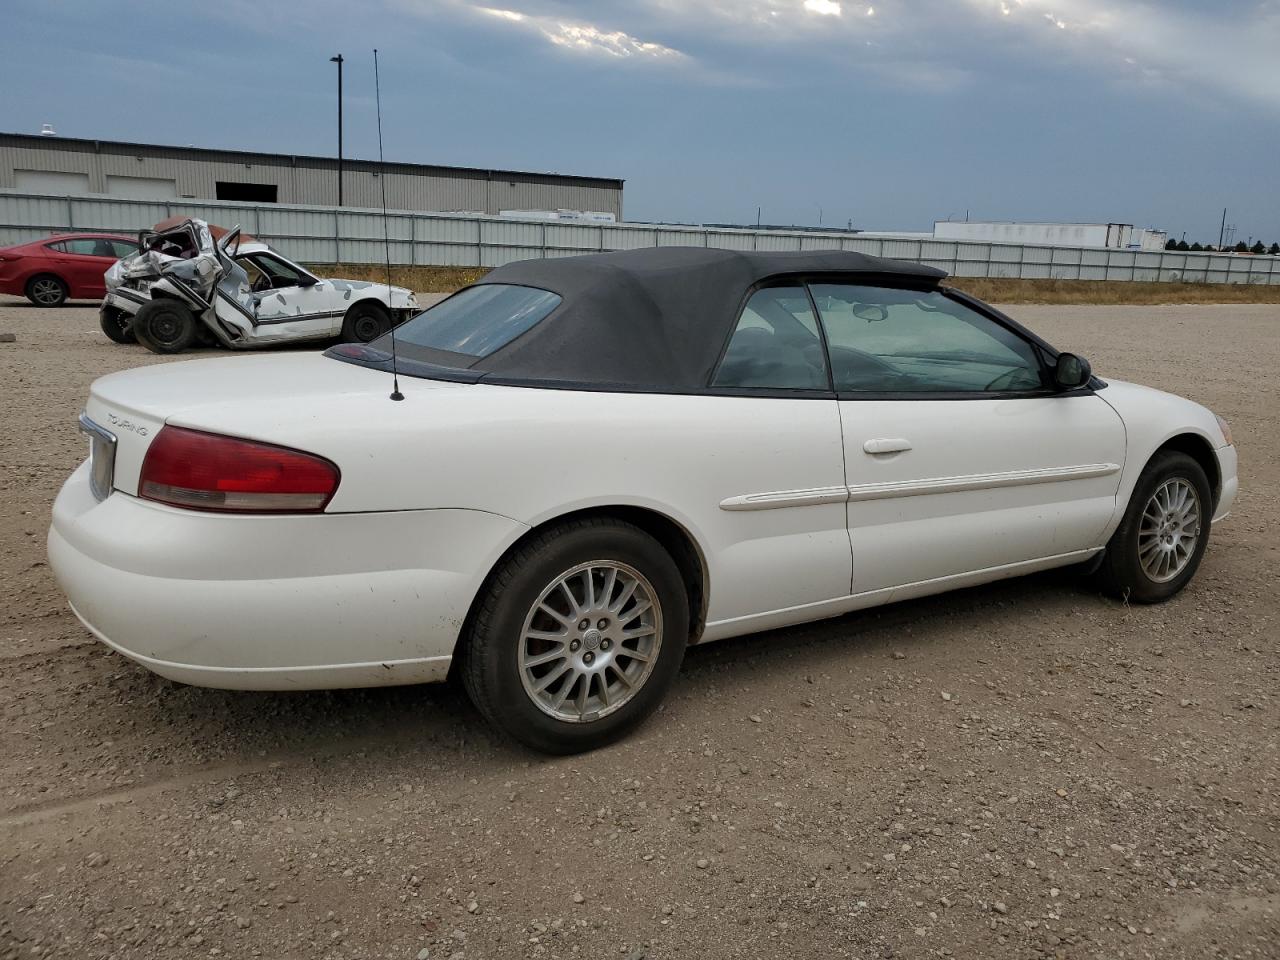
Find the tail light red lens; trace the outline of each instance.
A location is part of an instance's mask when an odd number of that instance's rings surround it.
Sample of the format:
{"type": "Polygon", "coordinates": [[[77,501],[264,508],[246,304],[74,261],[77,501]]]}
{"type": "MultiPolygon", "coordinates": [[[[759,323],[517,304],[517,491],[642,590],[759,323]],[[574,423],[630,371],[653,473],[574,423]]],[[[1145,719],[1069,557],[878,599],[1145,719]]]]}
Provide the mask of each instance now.
{"type": "Polygon", "coordinates": [[[341,477],[338,468],[327,459],[292,449],[171,426],[163,427],[147,450],[140,474],[139,495],[143,498],[183,508],[212,511],[266,513],[321,513],[336,491],[341,477]]]}

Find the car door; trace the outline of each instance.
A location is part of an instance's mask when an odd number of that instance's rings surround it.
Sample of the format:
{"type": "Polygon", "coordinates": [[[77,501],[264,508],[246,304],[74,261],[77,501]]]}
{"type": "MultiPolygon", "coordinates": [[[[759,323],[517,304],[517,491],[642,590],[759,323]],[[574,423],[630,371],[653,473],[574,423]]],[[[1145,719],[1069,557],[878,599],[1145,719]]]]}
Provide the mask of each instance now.
{"type": "Polygon", "coordinates": [[[266,287],[262,289],[255,288],[257,303],[257,320],[259,324],[289,323],[296,333],[320,336],[336,335],[340,331],[345,305],[339,302],[332,285],[311,275],[295,265],[270,253],[259,252],[246,255],[243,259],[249,260],[265,278],[266,287]]]}
{"type": "Polygon", "coordinates": [[[1124,426],[1112,408],[1087,388],[1064,393],[1054,390],[1044,347],[1013,327],[942,291],[896,289],[852,284],[814,284],[810,287],[827,338],[844,437],[854,593],[929,584],[948,578],[1080,553],[1098,547],[1114,510],[1125,449],[1124,426]]]}
{"type": "Polygon", "coordinates": [[[845,517],[842,443],[838,416],[817,324],[803,286],[790,285],[758,290],[748,299],[709,387],[714,396],[698,398],[696,415],[684,429],[693,430],[704,416],[720,447],[728,446],[732,452],[718,455],[713,446],[697,483],[716,485],[715,504],[710,504],[707,528],[711,585],[708,637],[774,625],[768,615],[786,611],[776,623],[805,619],[801,609],[848,597],[851,560],[845,517]]]}
{"type": "Polygon", "coordinates": [[[57,265],[57,271],[69,285],[71,298],[97,298],[105,295],[105,283],[103,277],[106,271],[117,258],[109,240],[98,237],[77,237],[56,242],[47,247],[52,258],[57,265]]]}

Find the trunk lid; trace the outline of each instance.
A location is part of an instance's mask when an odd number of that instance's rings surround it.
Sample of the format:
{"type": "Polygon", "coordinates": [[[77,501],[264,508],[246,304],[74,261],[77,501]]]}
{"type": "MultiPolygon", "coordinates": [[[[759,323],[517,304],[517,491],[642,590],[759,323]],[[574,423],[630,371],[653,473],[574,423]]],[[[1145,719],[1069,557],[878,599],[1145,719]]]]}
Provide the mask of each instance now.
{"type": "Polygon", "coordinates": [[[391,378],[388,373],[328,358],[316,352],[201,359],[136,368],[99,378],[92,386],[85,416],[116,437],[113,488],[136,496],[141,468],[148,447],[165,423],[230,436],[272,443],[327,457],[345,472],[353,460],[353,447],[373,448],[362,441],[412,429],[413,421],[422,422],[425,402],[456,395],[469,385],[413,379],[408,403],[390,401],[391,378]]]}

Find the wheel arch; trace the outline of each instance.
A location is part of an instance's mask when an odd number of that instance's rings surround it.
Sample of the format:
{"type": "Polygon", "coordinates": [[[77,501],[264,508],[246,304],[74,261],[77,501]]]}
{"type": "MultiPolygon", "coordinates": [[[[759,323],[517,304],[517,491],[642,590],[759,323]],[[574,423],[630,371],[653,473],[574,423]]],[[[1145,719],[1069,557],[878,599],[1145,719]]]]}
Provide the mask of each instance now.
{"type": "Polygon", "coordinates": [[[353,300],[347,307],[343,314],[344,320],[354,310],[358,308],[371,305],[375,306],[391,317],[392,313],[387,304],[375,296],[366,295],[353,300]]]}
{"type": "MultiPolygon", "coordinates": [[[[468,637],[474,617],[492,577],[506,559],[530,539],[552,527],[580,520],[615,520],[631,524],[652,536],[671,557],[685,583],[689,600],[690,646],[698,641],[705,627],[709,588],[709,575],[705,554],[696,538],[687,527],[667,514],[650,507],[627,504],[603,504],[568,510],[546,517],[527,529],[504,549],[490,567],[473,596],[459,636],[459,644],[468,637]]],[[[454,662],[455,670],[460,658],[455,649],[454,662]]]]}
{"type": "Polygon", "coordinates": [[[1143,467],[1143,473],[1152,460],[1161,453],[1168,451],[1180,452],[1190,457],[1200,465],[1209,481],[1214,503],[1215,511],[1222,492],[1222,472],[1215,450],[1209,440],[1200,434],[1193,432],[1183,432],[1168,438],[1149,456],[1143,467]]]}
{"type": "Polygon", "coordinates": [[[68,280],[54,269],[44,268],[38,268],[28,275],[23,282],[24,296],[30,297],[29,291],[35,282],[43,278],[50,278],[60,283],[67,292],[67,299],[71,299],[72,286],[68,280]]]}

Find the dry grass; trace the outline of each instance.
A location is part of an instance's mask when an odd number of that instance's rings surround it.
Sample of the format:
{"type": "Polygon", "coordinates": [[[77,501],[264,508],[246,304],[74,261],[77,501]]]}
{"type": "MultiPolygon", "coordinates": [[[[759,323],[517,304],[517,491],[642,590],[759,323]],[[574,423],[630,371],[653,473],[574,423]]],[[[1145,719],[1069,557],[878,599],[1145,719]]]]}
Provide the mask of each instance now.
{"type": "MultiPolygon", "coordinates": [[[[1206,284],[969,278],[950,278],[950,285],[986,301],[1007,304],[1138,304],[1280,303],[1280,285],[1206,284]]],[[[419,266],[392,266],[392,282],[419,292],[451,292],[477,280],[488,272],[487,268],[419,266]]],[[[310,267],[320,275],[379,281],[385,281],[386,266],[370,264],[325,264],[310,267]]]]}
{"type": "MultiPolygon", "coordinates": [[[[418,292],[450,293],[479,279],[488,272],[488,268],[420,266],[408,266],[392,265],[391,272],[393,285],[403,286],[418,292]]],[[[386,282],[387,269],[385,264],[314,264],[307,267],[322,277],[339,277],[347,279],[386,282]]]]}
{"type": "Polygon", "coordinates": [[[985,301],[1006,304],[1082,304],[1119,305],[1245,303],[1280,303],[1280,285],[1240,284],[1202,284],[1141,282],[949,278],[948,284],[985,301]]]}

